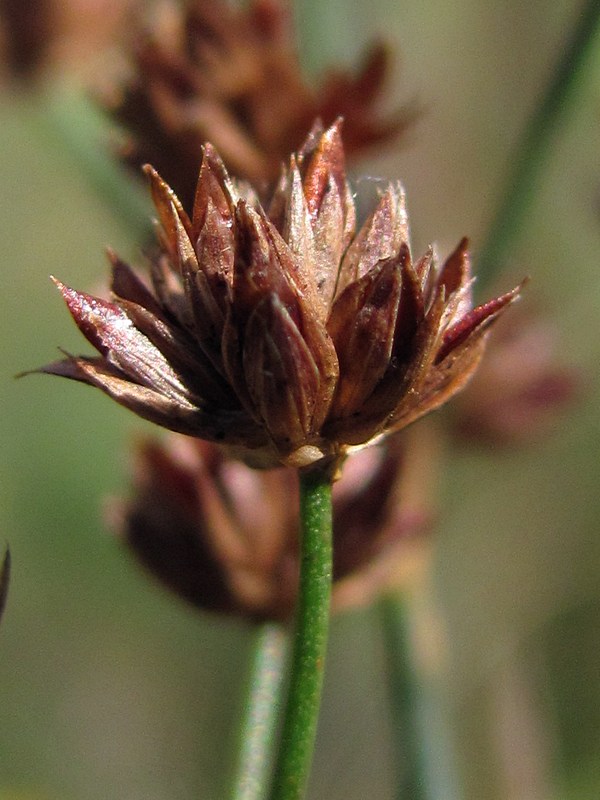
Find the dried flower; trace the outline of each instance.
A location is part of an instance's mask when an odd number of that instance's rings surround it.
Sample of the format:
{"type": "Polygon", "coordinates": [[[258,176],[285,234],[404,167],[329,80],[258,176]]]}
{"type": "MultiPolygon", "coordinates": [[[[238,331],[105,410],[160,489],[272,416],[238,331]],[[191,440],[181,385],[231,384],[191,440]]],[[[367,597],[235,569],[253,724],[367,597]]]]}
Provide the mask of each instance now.
{"type": "Polygon", "coordinates": [[[288,154],[299,147],[314,118],[320,117],[328,125],[339,116],[345,117],[346,148],[353,153],[397,138],[412,121],[416,110],[405,106],[383,120],[374,110],[389,70],[388,52],[381,43],[372,47],[356,76],[339,70],[326,74],[316,89],[309,87],[302,76],[292,30],[290,9],[284,0],[254,0],[240,7],[223,0],[195,0],[184,7],[166,7],[145,36],[138,29],[133,44],[134,75],[127,84],[103,100],[115,118],[132,136],[122,155],[126,162],[138,169],[144,162],[151,162],[187,206],[193,202],[197,164],[202,143],[212,141],[232,174],[258,184],[275,180],[288,154]]]}
{"type": "MultiPolygon", "coordinates": [[[[111,523],[144,566],[165,585],[198,608],[232,613],[254,619],[287,619],[294,608],[298,586],[299,565],[298,534],[297,472],[289,469],[257,471],[226,457],[221,449],[206,442],[171,434],[165,445],[148,441],[138,449],[133,498],[127,503],[111,503],[108,508],[111,523]]],[[[334,607],[347,606],[363,602],[389,579],[410,539],[428,529],[431,520],[424,507],[405,495],[405,448],[396,440],[386,448],[375,447],[351,457],[334,491],[334,607]]]]}
{"type": "Polygon", "coordinates": [[[5,553],[0,571],[0,618],[1,620],[6,604],[10,574],[10,567],[11,563],[10,556],[10,551],[7,549],[5,553]]]}
{"type": "Polygon", "coordinates": [[[454,406],[452,419],[454,431],[467,440],[498,444],[520,444],[540,436],[555,423],[557,415],[573,402],[581,383],[580,377],[574,369],[559,362],[556,351],[557,332],[548,320],[525,311],[511,316],[510,325],[504,321],[493,331],[482,367],[454,406]]]}
{"type": "Polygon", "coordinates": [[[519,295],[517,289],[472,310],[471,281],[466,239],[439,268],[431,249],[414,263],[411,256],[402,188],[391,183],[356,236],[354,203],[345,175],[340,126],[338,122],[325,132],[315,128],[280,180],[267,213],[250,195],[241,196],[212,146],[206,145],[191,219],[154,169],[147,169],[160,222],[161,254],[152,262],[152,290],[124,263],[113,255],[112,303],[57,284],[79,329],[100,353],[100,358],[74,357],[46,366],[42,371],[93,384],[139,415],[172,430],[228,446],[249,463],[259,467],[329,465],[343,459],[349,449],[401,428],[438,407],[464,386],[478,364],[489,324],[519,295]]]}

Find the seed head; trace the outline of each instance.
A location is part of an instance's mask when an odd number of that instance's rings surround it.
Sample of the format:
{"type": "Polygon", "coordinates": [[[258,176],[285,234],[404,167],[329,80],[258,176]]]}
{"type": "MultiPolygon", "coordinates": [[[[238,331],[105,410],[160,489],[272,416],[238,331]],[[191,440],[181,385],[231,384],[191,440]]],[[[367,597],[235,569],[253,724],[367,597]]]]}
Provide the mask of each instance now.
{"type": "Polygon", "coordinates": [[[452,417],[453,431],[468,442],[499,446],[522,445],[541,438],[555,428],[560,415],[581,396],[584,380],[576,368],[560,360],[558,342],[560,334],[550,319],[521,307],[517,314],[501,321],[490,338],[485,358],[474,379],[455,404],[452,417]]]}
{"type": "MultiPolygon", "coordinates": [[[[110,523],[143,566],[165,586],[197,608],[233,614],[254,620],[284,620],[290,617],[295,606],[299,576],[297,472],[291,469],[255,470],[226,456],[222,449],[212,444],[172,434],[164,443],[146,441],[137,450],[133,493],[129,502],[112,501],[107,508],[110,523]]],[[[375,447],[352,456],[335,488],[333,507],[334,582],[333,607],[363,604],[388,584],[411,541],[428,530],[431,520],[424,505],[406,491],[404,464],[410,457],[402,443],[394,440],[385,447],[375,447]]]]}
{"type": "Polygon", "coordinates": [[[151,263],[151,287],[123,262],[113,255],[112,301],[107,302],[56,282],[78,327],[100,354],[97,358],[70,356],[41,370],[94,385],[139,415],[169,429],[227,446],[252,465],[308,467],[339,462],[350,449],[398,430],[441,405],[464,386],[478,364],[489,324],[517,297],[519,288],[472,309],[471,278],[466,240],[439,266],[431,248],[415,262],[411,254],[404,194],[399,184],[390,184],[359,231],[355,233],[355,208],[346,173],[339,121],[324,131],[317,125],[284,171],[266,210],[250,191],[233,183],[213,147],[205,147],[192,213],[188,215],[171,189],[150,166],[146,168],[159,220],[160,252],[151,263]]]}
{"type": "Polygon", "coordinates": [[[187,205],[193,202],[198,155],[204,140],[214,143],[231,173],[259,185],[276,181],[283,161],[299,147],[314,118],[320,117],[327,126],[339,116],[345,117],[347,149],[353,154],[396,140],[415,118],[415,108],[403,107],[384,118],[375,110],[389,72],[389,52],[381,43],[373,44],[356,74],[334,69],[318,79],[314,88],[305,81],[298,58],[289,4],[283,0],[252,0],[241,5],[224,0],[197,0],[167,8],[147,22],[145,31],[135,30],[132,39],[132,77],[104,101],[113,117],[124,126],[128,139],[122,158],[138,172],[143,162],[151,162],[187,205]]]}

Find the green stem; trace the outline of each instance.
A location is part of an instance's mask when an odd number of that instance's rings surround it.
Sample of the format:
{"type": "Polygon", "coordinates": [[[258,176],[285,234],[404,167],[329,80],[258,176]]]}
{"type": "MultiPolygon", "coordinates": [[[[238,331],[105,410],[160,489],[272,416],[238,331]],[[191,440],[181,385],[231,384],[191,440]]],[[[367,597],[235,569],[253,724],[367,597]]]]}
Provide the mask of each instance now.
{"type": "Polygon", "coordinates": [[[259,628],[255,639],[247,683],[247,700],[239,724],[237,738],[237,757],[236,772],[229,795],[234,800],[261,800],[266,796],[272,761],[273,745],[279,714],[287,645],[286,631],[276,623],[265,623],[259,628]]]}
{"type": "Polygon", "coordinates": [[[304,796],[310,771],[320,705],[329,622],[332,569],[332,552],[331,539],[332,523],[331,500],[331,479],[318,471],[301,474],[300,481],[301,546],[301,566],[299,596],[289,690],[284,718],[281,745],[275,772],[272,800],[301,800],[304,796]]]}
{"type": "Polygon", "coordinates": [[[537,182],[549,152],[552,138],[565,115],[593,44],[600,20],[600,0],[587,0],[577,19],[572,35],[556,67],[540,104],[528,123],[516,148],[516,154],[497,210],[488,234],[479,254],[477,265],[478,286],[492,279],[505,260],[509,246],[513,248],[523,228],[537,188],[537,182]]]}
{"type": "Polygon", "coordinates": [[[152,236],[150,198],[141,179],[136,182],[118,162],[116,155],[111,154],[109,141],[110,127],[98,109],[81,91],[62,89],[54,92],[44,99],[35,118],[36,129],[67,152],[91,187],[111,211],[115,219],[129,234],[133,233],[143,240],[152,236]]]}
{"type": "MultiPolygon", "coordinates": [[[[432,799],[457,800],[464,795],[457,772],[453,738],[440,692],[441,688],[420,674],[415,665],[414,650],[411,643],[416,611],[413,594],[395,594],[384,597],[379,605],[387,659],[386,663],[392,721],[394,730],[394,744],[397,778],[394,797],[398,800],[425,800],[432,799]]],[[[419,604],[423,597],[419,589],[419,604]]]]}
{"type": "Polygon", "coordinates": [[[427,796],[424,763],[424,753],[420,741],[417,707],[418,686],[410,653],[408,630],[407,610],[401,595],[390,595],[382,598],[380,605],[381,618],[386,648],[386,663],[394,737],[395,759],[397,778],[395,797],[399,800],[424,800],[427,796]]]}

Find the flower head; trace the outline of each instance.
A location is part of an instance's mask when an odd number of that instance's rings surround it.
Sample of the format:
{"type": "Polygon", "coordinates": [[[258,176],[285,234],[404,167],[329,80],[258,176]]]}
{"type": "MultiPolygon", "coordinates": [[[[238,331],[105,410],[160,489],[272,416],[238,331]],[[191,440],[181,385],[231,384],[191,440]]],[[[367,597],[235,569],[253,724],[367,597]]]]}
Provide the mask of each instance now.
{"type": "MultiPolygon", "coordinates": [[[[145,568],[164,585],[197,608],[234,614],[256,620],[289,618],[295,606],[299,573],[298,522],[298,480],[296,471],[288,469],[256,471],[226,456],[216,445],[172,434],[164,443],[146,441],[137,450],[134,493],[128,502],[111,502],[107,508],[110,523],[145,568]]],[[[334,556],[334,607],[362,604],[389,582],[413,539],[427,530],[432,520],[425,504],[412,496],[406,484],[405,460],[412,455],[396,440],[386,448],[376,447],[353,456],[334,490],[333,516],[334,556]]]]}
{"type": "Polygon", "coordinates": [[[213,147],[205,146],[192,214],[188,216],[175,195],[152,168],[147,169],[160,222],[160,252],[151,265],[152,288],[114,255],[111,303],[57,283],[77,326],[101,355],[95,358],[71,356],[42,370],[95,385],[137,414],[170,429],[230,447],[248,462],[261,467],[284,465],[299,467],[338,462],[350,449],[402,428],[442,404],[465,384],[479,362],[488,326],[518,294],[518,288],[475,309],[471,305],[471,280],[466,240],[439,266],[431,249],[415,261],[411,256],[403,190],[391,183],[359,231],[355,234],[355,208],[345,172],[339,122],[325,131],[316,126],[281,177],[267,210],[232,182],[213,147]]]}
{"type": "Polygon", "coordinates": [[[299,146],[314,118],[320,117],[329,125],[340,115],[345,117],[347,148],[353,152],[397,138],[414,119],[414,110],[404,107],[384,119],[374,110],[389,70],[388,50],[379,43],[372,47],[357,75],[335,70],[325,75],[314,89],[304,80],[296,51],[289,5],[283,0],[255,0],[236,6],[226,0],[195,0],[182,6],[162,8],[163,15],[154,15],[148,32],[134,31],[132,78],[105,101],[115,119],[123,125],[130,137],[123,154],[125,161],[137,169],[146,161],[153,164],[185,204],[193,202],[198,154],[205,140],[214,143],[232,174],[259,184],[276,180],[282,162],[299,146]]]}

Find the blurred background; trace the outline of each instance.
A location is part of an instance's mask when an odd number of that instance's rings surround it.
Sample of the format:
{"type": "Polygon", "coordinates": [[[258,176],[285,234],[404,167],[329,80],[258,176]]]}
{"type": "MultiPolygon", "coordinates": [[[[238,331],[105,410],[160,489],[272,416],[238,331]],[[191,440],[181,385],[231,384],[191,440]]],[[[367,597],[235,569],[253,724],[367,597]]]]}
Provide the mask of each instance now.
{"type": "MultiPolygon", "coordinates": [[[[148,206],[144,194],[110,200],[127,179],[107,154],[114,130],[90,101],[91,91],[107,80],[119,64],[118,43],[132,3],[71,0],[67,3],[22,3],[45,28],[11,56],[11,34],[4,30],[5,63],[0,104],[1,237],[4,278],[0,314],[2,370],[0,546],[10,543],[14,569],[7,608],[0,630],[0,800],[181,800],[221,798],[252,632],[246,624],[195,612],[150,582],[110,533],[101,518],[108,497],[128,492],[128,443],[153,430],[91,389],[36,375],[16,382],[13,375],[55,359],[58,346],[77,353],[86,349],[48,278],[50,273],[83,290],[99,289],[107,276],[106,245],[140,264],[140,230],[131,220],[148,206]],[[11,77],[28,48],[42,47],[33,77],[17,87],[11,77]]],[[[600,502],[597,473],[600,433],[598,382],[600,273],[600,47],[599,41],[557,137],[518,247],[506,255],[506,268],[491,284],[504,291],[529,274],[526,302],[556,328],[558,360],[577,369],[581,389],[572,405],[525,445],[467,444],[445,433],[435,506],[437,524],[427,573],[409,604],[422,695],[420,712],[437,800],[589,800],[600,795],[600,502]]],[[[416,99],[423,113],[399,144],[363,162],[357,174],[401,178],[406,187],[415,253],[434,240],[445,254],[466,234],[477,252],[492,218],[514,147],[581,10],[573,0],[490,3],[473,0],[416,3],[297,0],[295,10],[302,61],[308,77],[333,64],[353,68],[372,39],[383,36],[396,53],[383,109],[416,99]]],[[[395,797],[394,751],[381,622],[377,607],[335,617],[310,798],[390,800],[395,797]]],[[[451,408],[433,422],[443,432],[451,426],[451,408]]],[[[4,1],[5,22],[15,10],[4,1]]]]}

